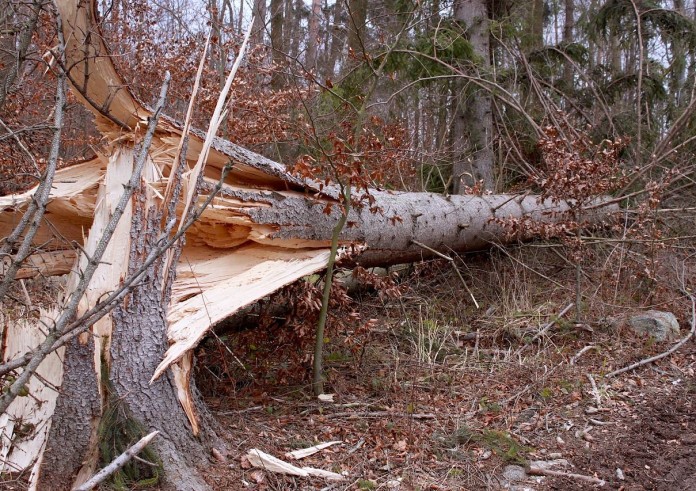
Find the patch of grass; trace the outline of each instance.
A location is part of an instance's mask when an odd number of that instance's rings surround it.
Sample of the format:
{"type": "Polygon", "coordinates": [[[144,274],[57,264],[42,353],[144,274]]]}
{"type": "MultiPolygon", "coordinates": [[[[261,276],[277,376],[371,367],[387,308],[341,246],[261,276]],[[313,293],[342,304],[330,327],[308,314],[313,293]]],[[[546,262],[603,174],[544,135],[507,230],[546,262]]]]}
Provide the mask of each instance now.
{"type": "Polygon", "coordinates": [[[325,360],[326,363],[339,363],[346,362],[351,360],[350,354],[343,352],[339,351],[335,351],[327,354],[326,353],[325,360]]]}
{"type": "Polygon", "coordinates": [[[312,441],[300,439],[291,439],[288,443],[289,448],[296,450],[307,448],[313,445],[312,441]]]}
{"type": "Polygon", "coordinates": [[[372,390],[376,393],[383,393],[388,386],[387,382],[384,378],[375,376],[371,378],[370,382],[370,386],[372,390]]]}
{"type": "Polygon", "coordinates": [[[577,384],[571,381],[563,379],[558,382],[558,383],[561,388],[563,392],[564,390],[566,394],[570,393],[574,390],[575,390],[577,384]]]}
{"type": "Polygon", "coordinates": [[[453,433],[452,437],[453,443],[460,445],[465,445],[469,444],[473,440],[474,440],[476,436],[470,428],[466,426],[462,426],[453,433]]]}
{"type": "Polygon", "coordinates": [[[440,440],[445,447],[452,447],[461,445],[466,446],[480,446],[485,448],[500,457],[508,463],[520,464],[522,465],[526,464],[527,455],[532,449],[519,443],[509,434],[500,430],[485,429],[481,431],[476,431],[465,425],[456,429],[454,433],[446,437],[435,438],[440,440]]]}

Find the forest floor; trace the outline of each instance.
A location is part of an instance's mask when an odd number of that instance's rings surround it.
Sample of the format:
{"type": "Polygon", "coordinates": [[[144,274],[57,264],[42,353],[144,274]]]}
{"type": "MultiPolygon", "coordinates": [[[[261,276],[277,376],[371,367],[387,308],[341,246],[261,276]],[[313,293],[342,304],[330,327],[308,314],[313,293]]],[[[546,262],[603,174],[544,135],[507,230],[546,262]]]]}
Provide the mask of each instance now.
{"type": "Polygon", "coordinates": [[[349,310],[338,308],[326,347],[326,392],[333,394],[333,402],[321,402],[311,395],[308,343],[288,341],[287,331],[301,332],[308,341],[312,332],[296,317],[291,325],[281,320],[264,330],[244,328],[208,339],[198,351],[199,367],[197,381],[220,425],[230,448],[205,474],[213,489],[286,490],[485,490],[489,489],[548,490],[594,489],[598,480],[607,481],[602,489],[643,490],[696,490],[696,344],[692,340],[668,358],[610,379],[603,375],[667,349],[672,345],[636,336],[620,320],[647,307],[675,312],[685,336],[691,323],[691,304],[670,290],[668,272],[649,282],[629,275],[623,284],[601,280],[607,265],[596,260],[583,268],[583,322],[576,323],[573,308],[560,318],[558,314],[575,299],[575,268],[561,255],[528,245],[518,249],[464,257],[460,270],[470,294],[448,261],[429,262],[401,274],[401,297],[384,298],[368,290],[358,291],[349,310]],[[255,448],[301,467],[308,466],[344,474],[344,481],[287,476],[254,468],[243,455],[255,448]],[[519,480],[506,480],[503,476],[543,461],[561,476],[526,475],[519,480]],[[297,462],[284,453],[329,441],[342,442],[297,462]],[[554,326],[536,340],[534,336],[552,321],[554,326]],[[369,330],[356,327],[371,318],[369,330]]]}

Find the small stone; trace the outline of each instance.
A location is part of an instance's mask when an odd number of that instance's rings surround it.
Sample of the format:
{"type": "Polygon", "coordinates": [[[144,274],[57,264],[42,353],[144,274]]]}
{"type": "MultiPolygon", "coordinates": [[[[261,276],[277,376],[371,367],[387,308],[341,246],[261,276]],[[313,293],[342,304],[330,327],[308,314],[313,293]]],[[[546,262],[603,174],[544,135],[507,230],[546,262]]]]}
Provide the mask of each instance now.
{"type": "Polygon", "coordinates": [[[657,342],[676,340],[679,336],[679,324],[675,316],[670,312],[650,310],[637,315],[633,316],[628,319],[628,324],[634,331],[640,335],[647,335],[653,337],[657,342]]]}
{"type": "Polygon", "coordinates": [[[399,479],[397,480],[388,480],[386,484],[388,489],[393,490],[399,490],[401,486],[401,480],[399,479]]]}
{"type": "Polygon", "coordinates": [[[523,467],[516,465],[509,465],[504,468],[503,473],[503,478],[510,482],[522,481],[526,479],[527,475],[525,470],[523,467]]]}
{"type": "Polygon", "coordinates": [[[616,475],[617,479],[621,480],[625,480],[625,477],[623,472],[621,468],[617,468],[616,471],[616,475]]]}

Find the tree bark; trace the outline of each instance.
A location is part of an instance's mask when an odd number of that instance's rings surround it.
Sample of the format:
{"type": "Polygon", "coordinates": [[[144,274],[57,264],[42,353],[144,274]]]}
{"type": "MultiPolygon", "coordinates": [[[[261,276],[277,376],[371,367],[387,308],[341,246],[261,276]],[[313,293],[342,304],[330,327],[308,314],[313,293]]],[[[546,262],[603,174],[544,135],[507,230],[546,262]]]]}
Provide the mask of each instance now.
{"type": "Polygon", "coordinates": [[[328,43],[328,49],[325,57],[324,78],[332,79],[336,70],[336,65],[340,54],[343,50],[345,45],[347,28],[344,9],[344,1],[336,1],[332,9],[332,21],[330,29],[330,39],[328,43]]]}
{"type": "Polygon", "coordinates": [[[522,49],[526,55],[544,46],[544,28],[545,4],[544,0],[529,0],[523,4],[529,9],[523,14],[525,17],[526,31],[522,37],[522,49]]]}
{"type": "MultiPolygon", "coordinates": [[[[565,49],[574,42],[574,34],[573,29],[575,21],[575,0],[564,0],[564,10],[563,42],[565,49]]],[[[563,80],[564,80],[565,90],[569,93],[573,90],[574,86],[573,79],[573,66],[570,60],[565,59],[564,63],[563,80]]]]}
{"type": "MultiPolygon", "coordinates": [[[[162,467],[160,472],[133,461],[128,465],[144,467],[138,472],[146,479],[162,482],[166,489],[188,490],[209,489],[195,469],[202,455],[210,455],[211,446],[217,441],[207,417],[197,417],[193,428],[177,395],[177,388],[171,373],[150,384],[150,377],[168,347],[166,309],[171,291],[163,282],[163,259],[150,267],[137,288],[109,315],[93,326],[91,332],[69,346],[65,357],[64,376],[40,472],[39,489],[68,489],[81,484],[94,474],[100,461],[107,457],[100,454],[100,447],[128,447],[145,434],[158,429],[161,433],[152,446],[162,467]],[[120,426],[136,428],[126,441],[119,440],[120,426]]],[[[123,233],[130,238],[126,241],[117,233],[113,242],[121,246],[107,255],[116,265],[105,264],[98,275],[100,283],[89,293],[97,297],[104,291],[116,289],[123,276],[118,274],[124,260],[126,265],[125,275],[134,275],[162,234],[162,215],[155,196],[144,182],[133,196],[134,210],[125,216],[123,233]]],[[[105,177],[106,182],[113,181],[118,188],[118,176],[127,177],[113,161],[105,177]],[[115,180],[109,172],[118,174],[115,180]]],[[[102,227],[95,224],[91,228],[86,247],[89,252],[102,233],[102,227]]],[[[105,192],[98,195],[99,203],[109,217],[109,194],[105,192]]],[[[133,151],[121,151],[117,160],[132,158],[133,151]]],[[[99,300],[86,296],[84,310],[99,300]]],[[[146,180],[154,179],[152,164],[146,180]]],[[[167,277],[172,281],[176,274],[172,270],[167,277]]],[[[199,402],[192,396],[192,405],[199,402]]],[[[126,161],[120,165],[131,168],[126,161]]]]}
{"type": "Polygon", "coordinates": [[[253,8],[252,12],[254,19],[252,30],[252,42],[257,45],[263,43],[265,30],[266,16],[266,0],[254,0],[253,8]]]}
{"type": "MultiPolygon", "coordinates": [[[[210,422],[205,418],[198,418],[203,429],[194,433],[177,396],[177,389],[170,373],[151,384],[150,377],[168,345],[167,332],[166,307],[168,303],[167,288],[163,283],[163,261],[157,261],[141,281],[143,286],[137,288],[113,313],[114,325],[111,342],[111,362],[110,379],[113,390],[112,396],[132,418],[145,428],[144,434],[157,430],[161,433],[154,442],[154,446],[162,463],[165,481],[171,488],[183,491],[208,488],[196,470],[196,465],[201,465],[201,456],[210,456],[213,443],[218,443],[210,422]]],[[[129,274],[133,274],[142,264],[161,234],[162,214],[152,205],[152,201],[141,198],[147,194],[143,186],[137,208],[134,213],[131,231],[131,245],[129,257],[129,274]]],[[[173,270],[168,276],[171,281],[176,276],[173,270]]]]}
{"type": "MultiPolygon", "coordinates": [[[[454,85],[460,93],[455,96],[455,115],[452,129],[453,135],[452,139],[454,156],[453,169],[453,190],[455,194],[463,194],[468,186],[473,188],[480,180],[485,190],[493,190],[495,185],[494,172],[494,154],[492,142],[493,121],[492,116],[492,101],[489,93],[478,86],[466,87],[460,82],[454,85]]],[[[477,59],[478,72],[473,75],[485,77],[490,67],[490,42],[489,19],[485,0],[456,0],[455,5],[455,18],[463,24],[467,38],[472,45],[477,59]]]]}
{"type": "Polygon", "coordinates": [[[312,4],[308,26],[307,49],[305,64],[306,71],[315,72],[317,67],[317,50],[319,39],[319,23],[321,11],[321,0],[312,0],[312,4]]]}
{"type": "Polygon", "coordinates": [[[282,75],[281,68],[285,60],[285,47],[283,42],[284,16],[284,6],[285,2],[290,2],[290,0],[271,0],[270,7],[270,41],[272,52],[272,60],[275,66],[272,78],[271,84],[273,88],[278,89],[282,87],[284,79],[282,75]]]}
{"type": "Polygon", "coordinates": [[[101,413],[101,402],[94,364],[94,339],[88,336],[86,342],[75,339],[70,343],[65,352],[63,367],[64,371],[63,380],[44,454],[40,472],[38,489],[71,489],[76,482],[80,483],[90,477],[98,463],[97,436],[101,413]]]}
{"type": "Polygon", "coordinates": [[[362,60],[363,54],[363,44],[365,41],[365,27],[367,19],[367,0],[342,0],[347,1],[348,11],[347,27],[348,31],[347,38],[349,49],[355,57],[362,60]]]}

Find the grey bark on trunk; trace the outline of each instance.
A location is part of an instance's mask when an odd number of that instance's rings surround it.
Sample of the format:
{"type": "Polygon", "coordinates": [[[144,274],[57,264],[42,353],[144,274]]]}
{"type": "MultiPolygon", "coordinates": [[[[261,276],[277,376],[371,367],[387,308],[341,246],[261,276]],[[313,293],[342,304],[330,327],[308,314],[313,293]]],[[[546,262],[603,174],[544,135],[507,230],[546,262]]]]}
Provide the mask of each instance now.
{"type": "Polygon", "coordinates": [[[276,65],[276,69],[273,74],[271,83],[273,88],[281,88],[284,78],[280,70],[285,60],[285,47],[283,43],[284,17],[284,0],[275,0],[271,0],[270,7],[270,41],[272,52],[272,62],[276,65]]]}
{"type": "Polygon", "coordinates": [[[96,456],[87,449],[96,449],[96,437],[102,409],[94,367],[94,352],[93,339],[89,336],[85,343],[75,338],[67,347],[64,357],[64,376],[49,434],[40,475],[38,489],[71,489],[80,474],[91,474],[96,464],[96,456]]]}
{"type": "MultiPolygon", "coordinates": [[[[565,9],[564,16],[563,39],[563,44],[566,49],[570,44],[574,42],[573,30],[575,19],[575,0],[565,0],[564,3],[565,9]]],[[[569,93],[573,90],[573,66],[570,60],[564,60],[564,67],[563,78],[565,86],[565,90],[569,93]]]]}
{"type": "MultiPolygon", "coordinates": [[[[111,362],[110,378],[114,397],[126,406],[130,416],[144,428],[144,432],[161,431],[153,444],[163,465],[165,483],[171,488],[183,491],[208,488],[195,467],[201,464],[201,456],[210,455],[212,446],[217,440],[210,421],[203,417],[201,437],[194,437],[188,420],[176,396],[176,389],[169,374],[150,384],[150,377],[168,346],[166,313],[169,297],[161,293],[167,290],[163,284],[163,261],[158,261],[149,270],[141,284],[113,313],[114,325],[111,343],[111,362]]],[[[160,235],[161,214],[152,208],[143,210],[142,206],[134,211],[131,239],[129,274],[133,274],[141,265],[160,235]]],[[[168,278],[174,280],[175,271],[170,271],[168,278]]]]}
{"type": "Polygon", "coordinates": [[[312,4],[308,26],[307,51],[305,65],[306,70],[311,71],[315,71],[317,67],[317,53],[319,30],[319,19],[321,12],[321,0],[312,0],[312,4]]]}
{"type": "MultiPolygon", "coordinates": [[[[454,158],[453,167],[453,190],[455,194],[462,194],[467,186],[471,187],[481,180],[484,189],[493,190],[495,185],[494,172],[494,153],[492,143],[493,122],[492,117],[492,101],[489,93],[480,87],[472,84],[467,88],[463,82],[454,84],[458,93],[455,97],[455,115],[452,130],[452,138],[454,158]]],[[[455,4],[455,18],[463,24],[467,38],[473,47],[477,60],[478,73],[473,75],[485,77],[490,67],[490,42],[489,19],[485,0],[458,0],[455,4]]]]}
{"type": "MultiPolygon", "coordinates": [[[[160,470],[154,470],[143,464],[129,463],[143,466],[140,482],[156,482],[165,489],[184,491],[210,489],[197,471],[203,456],[210,455],[213,445],[224,448],[216,436],[212,419],[193,392],[200,428],[196,437],[177,395],[171,372],[151,384],[149,379],[168,347],[166,314],[171,289],[163,283],[164,258],[151,266],[135,288],[112,313],[113,328],[109,341],[89,333],[83,336],[83,342],[73,341],[66,352],[64,377],[41,469],[40,489],[69,489],[91,477],[105,457],[99,450],[116,445],[126,448],[146,434],[155,430],[161,432],[152,444],[160,470]],[[109,348],[109,356],[96,361],[94,342],[109,348]],[[121,427],[130,429],[126,437],[133,441],[118,441],[121,427]],[[95,362],[101,374],[101,380],[97,381],[95,375],[95,362]]],[[[132,275],[141,265],[161,236],[162,213],[146,199],[144,184],[133,199],[135,203],[130,234],[128,274],[132,275]]],[[[170,284],[176,278],[173,266],[167,277],[170,284]]],[[[177,247],[170,251],[178,257],[177,247]]]]}

